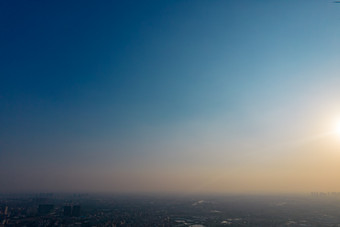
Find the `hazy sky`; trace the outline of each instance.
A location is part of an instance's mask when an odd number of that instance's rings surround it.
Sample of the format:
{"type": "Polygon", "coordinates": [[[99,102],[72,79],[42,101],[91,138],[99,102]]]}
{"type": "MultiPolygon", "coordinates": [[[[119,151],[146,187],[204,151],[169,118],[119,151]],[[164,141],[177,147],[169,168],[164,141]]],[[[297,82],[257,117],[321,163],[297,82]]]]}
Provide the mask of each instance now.
{"type": "Polygon", "coordinates": [[[78,1],[0,1],[0,192],[59,192],[184,192],[188,193],[211,192],[285,192],[340,191],[340,135],[332,133],[340,114],[340,5],[325,0],[249,1],[230,0],[218,1],[78,1]]]}

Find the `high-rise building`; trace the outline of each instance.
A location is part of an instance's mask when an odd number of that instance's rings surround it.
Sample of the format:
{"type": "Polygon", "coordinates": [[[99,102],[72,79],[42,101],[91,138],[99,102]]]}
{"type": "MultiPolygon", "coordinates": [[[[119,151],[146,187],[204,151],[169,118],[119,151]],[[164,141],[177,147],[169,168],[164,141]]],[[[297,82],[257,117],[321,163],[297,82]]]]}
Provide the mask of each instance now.
{"type": "Polygon", "coordinates": [[[80,215],[80,205],[74,205],[72,208],[72,216],[77,217],[81,216],[80,215]]]}
{"type": "Polygon", "coordinates": [[[65,205],[64,208],[64,216],[71,216],[72,214],[72,207],[69,205],[65,205]]]}

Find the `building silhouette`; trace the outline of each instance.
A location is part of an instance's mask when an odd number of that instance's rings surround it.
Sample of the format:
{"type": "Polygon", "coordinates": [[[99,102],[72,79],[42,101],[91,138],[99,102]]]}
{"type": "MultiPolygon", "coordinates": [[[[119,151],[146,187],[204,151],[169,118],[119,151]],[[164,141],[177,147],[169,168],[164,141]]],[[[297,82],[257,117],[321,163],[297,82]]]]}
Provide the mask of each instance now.
{"type": "Polygon", "coordinates": [[[64,216],[68,216],[68,217],[72,215],[72,207],[69,205],[65,205],[64,208],[64,216]]]}
{"type": "Polygon", "coordinates": [[[71,216],[74,217],[79,217],[81,212],[81,208],[80,205],[65,205],[64,208],[64,213],[63,211],[64,216],[71,217],[71,216]]]}
{"type": "Polygon", "coordinates": [[[40,204],[38,208],[38,213],[41,215],[45,215],[49,213],[53,210],[54,206],[53,204],[40,204]]]}
{"type": "Polygon", "coordinates": [[[81,205],[74,205],[72,208],[72,216],[75,217],[79,217],[80,215],[80,209],[81,211],[80,206],[81,205]]]}

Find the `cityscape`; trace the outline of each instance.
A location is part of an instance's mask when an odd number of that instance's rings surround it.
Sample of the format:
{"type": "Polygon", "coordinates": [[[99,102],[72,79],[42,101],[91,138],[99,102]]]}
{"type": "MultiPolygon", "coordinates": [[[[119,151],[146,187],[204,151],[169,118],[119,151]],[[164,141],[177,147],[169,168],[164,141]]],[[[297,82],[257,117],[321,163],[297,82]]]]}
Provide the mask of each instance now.
{"type": "Polygon", "coordinates": [[[147,195],[101,195],[79,194],[58,194],[48,193],[17,195],[1,195],[0,206],[0,227],[25,226],[35,226],[39,227],[58,226],[70,227],[75,226],[103,226],[107,227],[120,226],[176,226],[180,227],[227,226],[327,226],[340,226],[340,193],[313,192],[309,195],[228,195],[212,196],[206,195],[202,196],[172,195],[163,196],[147,195]]]}
{"type": "Polygon", "coordinates": [[[325,0],[63,0],[32,1],[26,0],[0,0],[0,227],[213,227],[217,226],[264,227],[340,227],[340,6],[339,1],[325,0]]]}

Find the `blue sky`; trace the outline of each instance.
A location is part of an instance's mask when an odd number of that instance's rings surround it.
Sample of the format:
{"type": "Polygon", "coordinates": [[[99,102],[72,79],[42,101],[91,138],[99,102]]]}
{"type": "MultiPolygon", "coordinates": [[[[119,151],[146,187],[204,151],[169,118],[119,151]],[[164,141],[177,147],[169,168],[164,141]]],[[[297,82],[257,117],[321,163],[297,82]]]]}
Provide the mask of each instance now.
{"type": "MultiPolygon", "coordinates": [[[[256,164],[253,170],[262,170],[263,162],[273,163],[289,155],[289,164],[294,158],[289,151],[277,151],[280,144],[301,139],[321,132],[325,120],[339,115],[339,101],[340,5],[327,1],[227,1],[71,1],[44,2],[6,1],[0,3],[0,126],[0,179],[4,184],[3,191],[70,191],[74,190],[93,191],[130,191],[132,187],[138,191],[189,191],[192,185],[203,185],[213,176],[229,173],[220,183],[205,189],[213,191],[233,191],[222,182],[243,176],[254,163],[261,163],[261,168],[256,164]],[[234,167],[243,170],[232,175],[234,167]],[[112,181],[121,186],[106,184],[112,181]],[[179,186],[169,189],[170,184],[179,186]]],[[[251,180],[245,177],[238,190],[242,190],[242,185],[252,188],[251,180]]],[[[270,188],[254,186],[254,190],[270,188]]]]}

